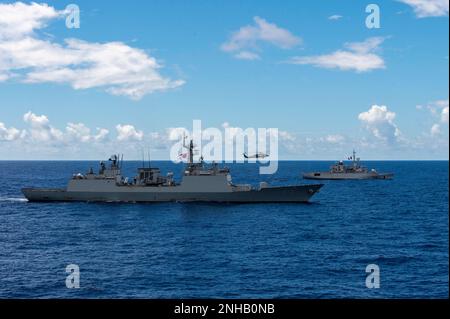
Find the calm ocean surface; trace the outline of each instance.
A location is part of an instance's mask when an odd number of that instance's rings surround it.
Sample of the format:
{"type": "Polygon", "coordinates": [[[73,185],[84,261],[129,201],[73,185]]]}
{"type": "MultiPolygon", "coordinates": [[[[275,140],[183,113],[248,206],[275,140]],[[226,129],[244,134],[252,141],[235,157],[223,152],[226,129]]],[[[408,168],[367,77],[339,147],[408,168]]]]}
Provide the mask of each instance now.
{"type": "MultiPolygon", "coordinates": [[[[448,249],[448,190],[448,161],[367,162],[366,166],[395,173],[395,180],[351,181],[328,181],[320,193],[313,197],[312,204],[246,204],[236,205],[180,203],[148,204],[74,203],[27,203],[19,190],[25,186],[48,187],[64,187],[72,173],[86,172],[90,166],[97,168],[97,162],[65,161],[0,161],[0,298],[45,298],[52,297],[75,298],[188,298],[193,297],[240,298],[447,298],[449,278],[448,249]],[[65,285],[67,264],[77,264],[81,268],[80,289],[67,289],[65,285]],[[380,267],[381,289],[367,289],[365,285],[367,264],[376,264],[380,267]]],[[[276,176],[261,176],[273,184],[284,185],[309,182],[299,179],[301,171],[326,170],[332,162],[281,162],[276,176]]],[[[230,165],[234,183],[259,183],[258,167],[253,164],[230,165]]],[[[183,167],[167,162],[153,162],[164,171],[171,169],[179,177],[183,167]]],[[[126,161],[124,175],[132,177],[140,163],[126,161]]]]}

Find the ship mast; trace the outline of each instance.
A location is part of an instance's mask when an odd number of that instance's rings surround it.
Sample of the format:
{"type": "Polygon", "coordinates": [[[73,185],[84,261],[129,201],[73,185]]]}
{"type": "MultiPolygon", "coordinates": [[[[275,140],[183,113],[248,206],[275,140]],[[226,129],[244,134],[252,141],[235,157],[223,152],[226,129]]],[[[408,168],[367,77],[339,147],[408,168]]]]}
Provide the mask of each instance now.
{"type": "Polygon", "coordinates": [[[183,147],[189,149],[189,164],[192,165],[193,163],[193,150],[194,148],[193,141],[191,138],[190,143],[188,148],[188,145],[187,147],[185,142],[187,137],[186,135],[183,135],[183,147]]]}
{"type": "Polygon", "coordinates": [[[189,162],[192,166],[193,162],[193,148],[194,148],[193,144],[193,140],[191,138],[189,148],[189,162]]]}

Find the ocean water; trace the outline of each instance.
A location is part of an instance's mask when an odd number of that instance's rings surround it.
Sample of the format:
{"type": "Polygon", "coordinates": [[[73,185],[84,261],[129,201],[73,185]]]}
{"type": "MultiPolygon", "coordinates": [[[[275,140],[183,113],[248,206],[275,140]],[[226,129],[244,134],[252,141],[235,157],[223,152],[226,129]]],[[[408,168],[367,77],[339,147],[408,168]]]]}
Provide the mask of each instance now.
{"type": "MultiPolygon", "coordinates": [[[[75,203],[29,203],[22,197],[20,189],[25,186],[48,187],[63,187],[72,173],[86,172],[90,166],[97,167],[97,162],[67,161],[1,161],[0,169],[0,298],[314,298],[447,298],[449,278],[448,177],[449,161],[402,161],[366,162],[367,166],[396,173],[394,180],[342,181],[329,181],[309,204],[215,204],[175,203],[153,204],[75,203]],[[70,263],[80,266],[80,289],[67,289],[65,283],[67,274],[65,269],[70,263]],[[380,289],[365,288],[367,264],[377,264],[380,269],[380,289]]],[[[278,173],[273,176],[259,176],[257,164],[230,164],[234,182],[250,182],[257,184],[261,179],[280,185],[308,183],[300,178],[301,171],[326,170],[332,162],[280,162],[278,173]]],[[[183,167],[167,162],[155,162],[162,170],[171,169],[179,177],[183,167]]],[[[139,162],[125,162],[125,175],[132,177],[139,162]]]]}

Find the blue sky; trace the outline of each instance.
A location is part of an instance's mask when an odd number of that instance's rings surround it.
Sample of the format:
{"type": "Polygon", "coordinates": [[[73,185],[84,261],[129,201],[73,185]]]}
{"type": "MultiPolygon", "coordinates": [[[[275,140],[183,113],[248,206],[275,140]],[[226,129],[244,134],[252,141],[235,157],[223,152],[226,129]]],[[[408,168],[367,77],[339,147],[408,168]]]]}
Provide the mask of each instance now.
{"type": "MultiPolygon", "coordinates": [[[[364,158],[379,159],[448,159],[448,57],[449,39],[448,1],[430,0],[419,6],[410,5],[407,1],[379,1],[381,29],[368,29],[365,24],[367,1],[151,1],[75,1],[81,11],[81,28],[66,29],[64,17],[42,18],[43,24],[19,35],[6,33],[6,27],[19,29],[21,24],[11,24],[4,13],[3,29],[0,33],[0,54],[4,45],[3,61],[0,55],[0,159],[101,158],[118,148],[129,153],[128,157],[139,158],[139,147],[149,144],[156,158],[168,158],[167,133],[173,127],[191,128],[193,119],[201,119],[204,126],[221,127],[223,123],[244,128],[275,127],[286,133],[280,149],[280,159],[339,159],[356,147],[364,158]],[[76,71],[92,60],[64,63],[68,47],[64,39],[78,39],[90,45],[83,54],[97,54],[92,44],[120,43],[157,61],[159,68],[143,67],[138,60],[117,67],[142,67],[142,71],[97,78],[97,68],[83,81],[59,75],[51,65],[37,67],[29,61],[42,59],[35,50],[30,52],[17,51],[19,41],[25,38],[40,41],[38,45],[55,44],[66,50],[54,56],[62,69],[76,71]],[[135,88],[135,78],[148,73],[158,77],[139,97],[113,91],[117,78],[127,90],[135,88]],[[356,54],[367,69],[358,69],[344,59],[351,58],[356,54]],[[95,139],[96,128],[106,129],[109,133],[95,139]],[[233,50],[223,48],[245,34],[233,50]],[[120,141],[117,125],[127,126],[120,141]],[[268,24],[268,38],[257,21],[268,24]],[[352,44],[365,45],[363,51],[355,51],[352,44]],[[345,52],[344,56],[336,62],[336,52],[345,52]],[[242,51],[247,59],[237,58],[242,51]],[[151,85],[164,88],[152,91],[151,85]]],[[[8,15],[24,15],[24,10],[13,10],[18,3],[11,1],[0,1],[0,28],[3,14],[9,5],[8,15]]],[[[61,11],[71,2],[47,1],[48,6],[61,11]]],[[[109,53],[106,49],[96,56],[101,59],[109,53]]],[[[19,21],[37,19],[27,16],[19,21]]],[[[82,50],[78,44],[76,57],[82,50]]]]}

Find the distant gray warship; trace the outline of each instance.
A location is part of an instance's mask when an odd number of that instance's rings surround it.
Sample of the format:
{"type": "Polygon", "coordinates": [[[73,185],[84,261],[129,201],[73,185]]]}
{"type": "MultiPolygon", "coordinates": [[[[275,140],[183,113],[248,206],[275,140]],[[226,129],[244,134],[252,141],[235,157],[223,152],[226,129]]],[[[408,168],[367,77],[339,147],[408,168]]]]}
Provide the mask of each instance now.
{"type": "Polygon", "coordinates": [[[352,161],[352,165],[345,165],[343,161],[338,162],[332,166],[331,165],[330,171],[322,172],[311,172],[303,174],[303,178],[307,179],[322,180],[332,180],[371,179],[389,179],[393,178],[394,173],[379,173],[374,169],[369,170],[365,167],[360,164],[360,158],[356,158],[356,153],[357,152],[353,151],[353,155],[348,159],[352,161]]]}
{"type": "Polygon", "coordinates": [[[168,202],[172,201],[189,202],[235,202],[239,203],[260,202],[307,202],[324,184],[271,187],[266,183],[261,183],[259,187],[255,188],[249,185],[236,185],[232,183],[228,168],[220,168],[215,164],[206,166],[202,159],[197,163],[193,163],[193,142],[191,141],[189,146],[184,146],[189,149],[189,160],[185,168],[181,183],[176,183],[173,178],[173,173],[169,172],[166,176],[161,176],[159,168],[143,167],[138,169],[138,175],[131,181],[121,175],[122,162],[116,154],[109,159],[109,167],[102,161],[98,175],[91,170],[86,174],[75,174],[64,189],[23,188],[22,192],[29,201],[87,201],[110,202],[168,202]]]}

